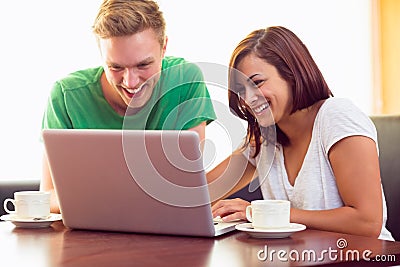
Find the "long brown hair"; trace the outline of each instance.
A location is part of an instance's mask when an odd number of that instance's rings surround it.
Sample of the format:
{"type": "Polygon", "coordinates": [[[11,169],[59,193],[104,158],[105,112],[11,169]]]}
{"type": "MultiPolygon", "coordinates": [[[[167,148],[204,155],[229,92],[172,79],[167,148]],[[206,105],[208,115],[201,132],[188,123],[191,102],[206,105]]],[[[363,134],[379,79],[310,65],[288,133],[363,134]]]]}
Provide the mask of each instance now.
{"type": "MultiPolygon", "coordinates": [[[[258,156],[263,138],[260,127],[256,119],[247,108],[243,108],[243,104],[236,93],[235,86],[235,75],[236,69],[241,60],[249,54],[253,54],[276,68],[279,74],[292,88],[293,102],[293,107],[291,113],[311,106],[319,101],[333,96],[323,76],[308,50],[301,40],[292,32],[281,25],[253,31],[240,42],[233,52],[229,64],[230,65],[228,91],[229,105],[232,113],[248,122],[246,141],[244,146],[251,144],[255,146],[255,152],[253,157],[258,156]]],[[[277,133],[277,142],[283,145],[290,143],[287,137],[275,124],[277,133]]]]}

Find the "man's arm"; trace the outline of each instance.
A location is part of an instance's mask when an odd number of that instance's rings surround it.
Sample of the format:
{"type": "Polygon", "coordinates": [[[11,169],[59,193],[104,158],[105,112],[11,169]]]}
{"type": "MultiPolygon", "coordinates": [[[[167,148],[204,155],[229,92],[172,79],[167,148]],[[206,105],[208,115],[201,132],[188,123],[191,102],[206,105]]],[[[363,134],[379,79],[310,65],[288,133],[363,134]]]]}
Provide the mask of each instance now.
{"type": "Polygon", "coordinates": [[[50,209],[52,213],[60,213],[60,211],[58,199],[55,192],[54,187],[52,180],[48,161],[46,153],[44,153],[43,158],[43,163],[42,169],[43,173],[42,178],[40,184],[40,190],[43,191],[47,191],[51,193],[50,208],[50,209]]]}
{"type": "Polygon", "coordinates": [[[199,136],[200,140],[200,142],[201,150],[204,151],[205,132],[206,122],[203,122],[198,125],[194,127],[189,129],[189,130],[197,132],[199,136]]]}

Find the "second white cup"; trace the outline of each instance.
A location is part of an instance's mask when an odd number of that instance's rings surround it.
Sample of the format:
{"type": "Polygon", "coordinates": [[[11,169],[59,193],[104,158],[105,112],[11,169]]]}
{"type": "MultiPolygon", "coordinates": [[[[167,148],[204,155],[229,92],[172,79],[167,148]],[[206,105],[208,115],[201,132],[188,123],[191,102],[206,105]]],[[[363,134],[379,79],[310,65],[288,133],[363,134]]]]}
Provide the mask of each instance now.
{"type": "Polygon", "coordinates": [[[5,211],[19,219],[32,219],[45,218],[50,215],[50,193],[41,191],[20,191],[14,193],[14,199],[9,198],[4,201],[3,206],[5,211]],[[11,210],[7,207],[9,202],[13,204],[15,210],[11,210]]]}
{"type": "Polygon", "coordinates": [[[290,226],[290,201],[284,200],[256,200],[251,202],[251,205],[247,206],[246,211],[246,219],[252,223],[253,228],[258,229],[266,229],[281,228],[285,228],[290,226]]]}

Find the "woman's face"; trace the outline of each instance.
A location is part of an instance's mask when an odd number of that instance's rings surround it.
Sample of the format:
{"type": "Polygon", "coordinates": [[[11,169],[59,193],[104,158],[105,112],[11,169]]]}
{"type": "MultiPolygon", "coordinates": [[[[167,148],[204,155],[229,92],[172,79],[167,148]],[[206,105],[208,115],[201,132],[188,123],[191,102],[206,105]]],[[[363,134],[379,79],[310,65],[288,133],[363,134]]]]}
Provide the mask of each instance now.
{"type": "Polygon", "coordinates": [[[292,106],[292,90],[288,83],[283,79],[281,77],[275,67],[264,60],[252,54],[249,54],[241,60],[237,66],[237,70],[243,75],[236,75],[237,77],[235,85],[236,91],[240,97],[245,101],[250,111],[257,120],[260,126],[267,127],[273,124],[278,123],[283,120],[291,114],[292,106]]]}

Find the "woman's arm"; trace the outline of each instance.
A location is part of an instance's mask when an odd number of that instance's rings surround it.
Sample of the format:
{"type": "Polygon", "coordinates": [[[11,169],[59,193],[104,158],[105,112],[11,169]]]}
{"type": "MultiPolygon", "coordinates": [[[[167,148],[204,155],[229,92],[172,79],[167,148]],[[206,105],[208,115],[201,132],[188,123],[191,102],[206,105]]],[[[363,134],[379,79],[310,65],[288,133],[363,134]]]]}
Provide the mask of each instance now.
{"type": "Polygon", "coordinates": [[[330,231],[377,237],[379,236],[382,225],[382,196],[379,163],[376,144],[372,139],[364,136],[352,136],[343,139],[336,143],[329,151],[329,158],[336,180],[339,193],[344,203],[344,207],[328,210],[314,211],[291,209],[291,221],[305,224],[307,227],[330,231]]]}
{"type": "MultiPolygon", "coordinates": [[[[207,178],[209,186],[210,198],[213,205],[212,209],[214,217],[219,216],[226,220],[238,219],[240,215],[238,214],[233,214],[237,209],[241,209],[241,206],[231,205],[230,206],[231,200],[227,200],[217,201],[227,197],[243,188],[250,183],[253,179],[257,177],[256,169],[238,149],[213,169],[207,173],[207,178]],[[229,217],[224,218],[225,216],[229,217]]],[[[248,203],[247,201],[236,199],[236,201],[240,201],[240,203],[248,203]]]]}

